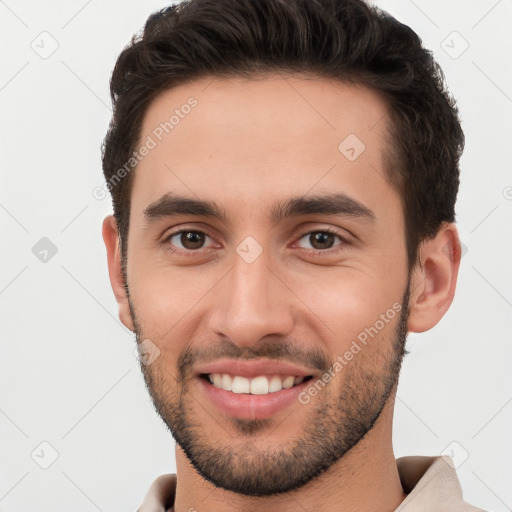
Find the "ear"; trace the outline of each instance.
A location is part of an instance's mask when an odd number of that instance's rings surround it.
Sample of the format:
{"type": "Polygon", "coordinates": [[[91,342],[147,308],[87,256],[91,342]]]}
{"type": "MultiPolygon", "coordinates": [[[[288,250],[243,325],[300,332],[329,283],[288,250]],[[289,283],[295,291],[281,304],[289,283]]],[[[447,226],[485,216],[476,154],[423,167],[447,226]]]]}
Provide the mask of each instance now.
{"type": "Polygon", "coordinates": [[[119,307],[119,317],[121,321],[129,330],[134,331],[134,326],[132,320],[121,268],[121,254],[119,242],[120,240],[117,223],[113,215],[109,215],[104,219],[103,224],[102,233],[107,252],[109,276],[112,288],[119,307]]]}
{"type": "Polygon", "coordinates": [[[461,247],[457,229],[455,223],[444,223],[434,238],[423,242],[420,246],[419,253],[419,262],[412,272],[411,281],[410,312],[408,322],[408,331],[420,333],[429,330],[439,322],[449,308],[454,298],[461,256],[461,247]]]}

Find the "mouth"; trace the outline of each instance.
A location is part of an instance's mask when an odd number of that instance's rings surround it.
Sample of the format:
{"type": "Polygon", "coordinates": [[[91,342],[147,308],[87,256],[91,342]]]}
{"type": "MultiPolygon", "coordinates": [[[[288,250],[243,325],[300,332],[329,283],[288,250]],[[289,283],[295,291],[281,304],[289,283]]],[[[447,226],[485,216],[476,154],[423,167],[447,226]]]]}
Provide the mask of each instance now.
{"type": "Polygon", "coordinates": [[[304,376],[288,375],[258,375],[251,378],[243,376],[223,373],[201,373],[197,380],[204,395],[208,402],[213,406],[215,411],[223,416],[245,420],[260,420],[274,417],[286,409],[288,410],[292,407],[301,407],[297,411],[304,410],[298,396],[310,385],[311,375],[304,376]]]}
{"type": "Polygon", "coordinates": [[[209,404],[214,407],[215,413],[234,418],[253,420],[269,418],[277,414],[286,408],[302,406],[298,396],[309,384],[315,374],[315,370],[286,361],[261,358],[263,359],[239,360],[222,359],[196,367],[195,372],[202,394],[209,404]]]}
{"type": "Polygon", "coordinates": [[[221,390],[235,394],[266,395],[277,393],[300,385],[305,382],[311,379],[312,375],[303,376],[289,375],[260,375],[250,378],[240,375],[233,375],[226,373],[203,373],[198,376],[208,382],[214,387],[221,390]]]}

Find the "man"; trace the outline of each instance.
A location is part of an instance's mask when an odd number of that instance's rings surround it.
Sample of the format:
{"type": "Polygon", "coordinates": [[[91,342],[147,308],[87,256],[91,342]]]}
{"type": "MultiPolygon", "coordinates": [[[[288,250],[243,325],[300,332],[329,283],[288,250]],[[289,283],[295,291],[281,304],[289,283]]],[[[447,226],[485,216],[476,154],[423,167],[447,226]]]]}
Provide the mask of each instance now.
{"type": "Polygon", "coordinates": [[[392,417],[398,378],[408,332],[424,332],[439,323],[454,298],[461,253],[454,212],[464,138],[454,101],[444,87],[442,72],[411,29],[360,0],[189,0],[149,17],[141,38],[134,38],[118,59],[110,85],[115,112],[103,147],[103,166],[115,213],[105,219],[103,227],[111,281],[123,324],[136,333],[144,377],[155,406],[176,440],[177,475],[160,476],[150,489],[139,511],[307,511],[479,510],[465,503],[450,457],[405,457],[395,461],[392,446],[392,417]]]}

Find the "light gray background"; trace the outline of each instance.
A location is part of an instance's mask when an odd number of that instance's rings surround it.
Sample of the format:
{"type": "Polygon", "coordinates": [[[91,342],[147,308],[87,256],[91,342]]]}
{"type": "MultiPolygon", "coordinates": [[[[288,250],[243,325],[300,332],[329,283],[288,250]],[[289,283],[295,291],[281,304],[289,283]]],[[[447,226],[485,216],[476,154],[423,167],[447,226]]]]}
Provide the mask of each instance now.
{"type": "MultiPolygon", "coordinates": [[[[101,219],[111,211],[109,199],[96,200],[91,191],[103,184],[99,149],[111,116],[108,83],[116,57],[151,12],[167,5],[155,0],[123,1],[75,0],[47,2],[0,0],[2,66],[0,70],[1,142],[0,223],[3,245],[0,255],[0,317],[2,329],[0,360],[0,511],[103,511],[136,510],[154,477],[175,470],[173,441],[151,406],[133,352],[134,338],[118,321],[116,304],[110,287],[101,230],[101,219]],[[59,249],[43,263],[31,250],[45,236],[59,249]],[[52,463],[55,449],[59,456],[47,470],[39,466],[52,463]]],[[[442,322],[428,333],[409,336],[409,354],[404,365],[397,400],[394,442],[396,455],[437,454],[453,449],[466,500],[489,510],[503,511],[512,509],[511,467],[512,388],[511,384],[512,274],[511,266],[512,180],[510,169],[512,94],[511,53],[512,1],[379,0],[375,3],[414,29],[439,60],[460,109],[467,145],[461,164],[462,180],[457,209],[459,231],[468,252],[463,256],[455,301],[442,322]]]]}

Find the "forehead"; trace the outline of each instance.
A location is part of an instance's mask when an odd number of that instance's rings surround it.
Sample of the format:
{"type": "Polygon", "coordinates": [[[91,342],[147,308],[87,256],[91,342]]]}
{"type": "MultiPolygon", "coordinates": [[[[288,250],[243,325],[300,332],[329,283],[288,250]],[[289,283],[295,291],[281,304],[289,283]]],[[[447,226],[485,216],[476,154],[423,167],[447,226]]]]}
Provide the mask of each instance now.
{"type": "Polygon", "coordinates": [[[387,138],[387,107],[383,99],[368,88],[311,76],[276,74],[251,78],[204,78],[162,92],[150,105],[143,119],[139,147],[148,146],[135,171],[132,196],[132,212],[136,214],[168,192],[220,202],[230,202],[234,206],[254,208],[266,198],[273,204],[280,199],[325,191],[340,191],[364,202],[373,202],[394,193],[385,179],[384,157],[387,138]]]}

